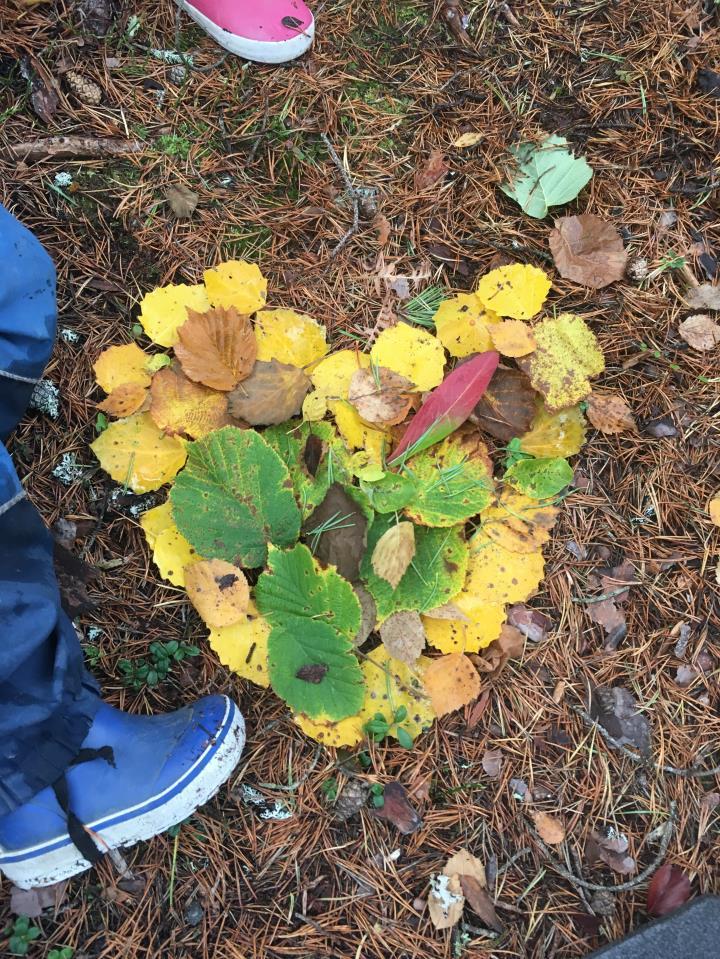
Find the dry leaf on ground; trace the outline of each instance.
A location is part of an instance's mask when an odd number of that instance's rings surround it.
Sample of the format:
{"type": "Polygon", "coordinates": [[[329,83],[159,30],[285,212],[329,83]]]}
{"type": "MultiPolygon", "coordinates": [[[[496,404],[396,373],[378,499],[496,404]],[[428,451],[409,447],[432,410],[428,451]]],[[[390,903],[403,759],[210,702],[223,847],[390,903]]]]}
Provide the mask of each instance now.
{"type": "Polygon", "coordinates": [[[436,714],[441,716],[460,708],[475,699],[480,693],[480,678],[470,659],[464,654],[453,653],[432,660],[426,668],[423,677],[425,688],[436,714]]]}
{"type": "Polygon", "coordinates": [[[374,815],[378,818],[384,819],[390,822],[403,834],[408,835],[418,830],[423,824],[422,819],[409,800],[407,792],[403,786],[397,781],[391,781],[385,785],[383,792],[384,803],[382,807],[373,810],[374,815]]]}
{"type": "Polygon", "coordinates": [[[414,526],[411,522],[403,521],[393,526],[382,535],[375,546],[371,560],[373,571],[395,589],[409,567],[415,554],[415,531],[414,526]]]}
{"type": "Polygon", "coordinates": [[[503,761],[503,756],[502,751],[498,749],[491,750],[487,749],[484,753],[481,761],[483,769],[488,776],[495,778],[499,777],[503,761]]]}
{"type": "Polygon", "coordinates": [[[98,409],[113,417],[125,418],[140,410],[144,404],[148,395],[147,388],[138,383],[125,383],[112,390],[103,402],[98,404],[98,409]]]}
{"type": "Polygon", "coordinates": [[[39,918],[45,910],[53,909],[57,913],[66,897],[67,887],[70,880],[63,880],[48,886],[23,889],[15,886],[11,886],[10,901],[10,912],[17,916],[24,916],[30,918],[39,918]]]}
{"type": "Polygon", "coordinates": [[[514,627],[525,637],[534,643],[544,640],[552,627],[552,622],[548,616],[538,610],[526,606],[522,604],[515,604],[508,612],[508,625],[514,627]]]}
{"type": "Polygon", "coordinates": [[[666,915],[672,912],[688,900],[691,892],[691,883],[689,878],[681,868],[673,864],[665,863],[657,870],[651,881],[647,891],[647,906],[648,914],[656,918],[666,915]]]}
{"type": "Polygon", "coordinates": [[[428,188],[444,177],[449,168],[442,150],[438,148],[434,148],[425,162],[421,167],[416,170],[415,177],[415,189],[420,192],[428,188]]]}
{"type": "Polygon", "coordinates": [[[467,132],[461,135],[453,141],[452,146],[459,149],[475,146],[486,138],[485,133],[477,131],[473,132],[467,132]]]}
{"type": "Polygon", "coordinates": [[[227,395],[208,388],[187,378],[181,370],[165,366],[154,376],[150,392],[152,398],[150,413],[156,425],[168,435],[184,434],[195,439],[204,437],[212,431],[230,424],[227,407],[227,395]]]}
{"type": "Polygon", "coordinates": [[[445,604],[423,613],[425,618],[443,620],[457,621],[471,624],[472,620],[460,608],[458,605],[452,602],[449,602],[445,604]]]}
{"type": "Polygon", "coordinates": [[[556,845],[563,842],[566,835],[566,831],[562,822],[556,817],[542,811],[535,811],[532,815],[537,831],[541,839],[548,845],[556,845]]]}
{"type": "Polygon", "coordinates": [[[716,526],[720,526],[720,493],[718,493],[709,501],[707,509],[711,520],[716,526]]]}
{"type": "Polygon", "coordinates": [[[386,619],[380,627],[380,637],[387,652],[393,657],[413,667],[424,650],[426,642],[425,631],[419,613],[415,611],[401,611],[393,614],[386,619]]]}
{"type": "Polygon", "coordinates": [[[636,747],[643,756],[649,755],[651,746],[650,727],[644,715],[639,712],[637,702],[631,693],[623,687],[614,687],[600,686],[592,690],[589,707],[589,713],[619,744],[636,747]]]}
{"type": "Polygon", "coordinates": [[[334,565],[340,575],[352,583],[359,579],[359,568],[366,549],[368,521],[357,502],[345,490],[341,484],[335,483],[329,487],[323,500],[303,523],[302,536],[313,554],[325,565],[334,565]]]}
{"type": "Polygon", "coordinates": [[[502,931],[502,924],[497,914],[490,895],[474,876],[460,875],[459,879],[462,892],[469,906],[480,918],[485,926],[498,932],[502,931]]]}
{"type": "Polygon", "coordinates": [[[311,382],[307,375],[299,368],[281,363],[274,359],[269,361],[257,361],[249,377],[241,382],[228,396],[228,404],[230,415],[252,425],[273,425],[281,423],[299,414],[304,399],[311,387],[311,382]]]}
{"type": "Polygon", "coordinates": [[[358,647],[363,645],[375,628],[377,620],[377,611],[375,601],[369,591],[359,584],[355,584],[353,587],[360,603],[362,617],[360,628],[353,641],[354,645],[358,647]]]}
{"type": "Polygon", "coordinates": [[[206,624],[214,629],[232,625],[244,619],[248,608],[250,596],[248,583],[242,570],[218,558],[198,562],[185,569],[185,587],[189,598],[198,613],[206,624]]]}
{"type": "Polygon", "coordinates": [[[698,286],[688,290],[685,300],[686,305],[692,309],[709,309],[715,311],[720,311],[720,285],[714,286],[709,283],[703,283],[698,286]]]}
{"type": "Polygon", "coordinates": [[[462,849],[449,858],[443,869],[443,874],[449,877],[456,876],[469,876],[476,880],[483,889],[487,885],[485,869],[483,863],[466,849],[462,849]]]}
{"type": "Polygon", "coordinates": [[[624,248],[622,239],[614,225],[593,214],[562,217],[555,221],[555,227],[549,238],[549,243],[557,269],[563,277],[594,288],[600,288],[623,278],[627,260],[627,253],[624,248]]]}
{"type": "Polygon", "coordinates": [[[188,310],[188,320],[177,329],[180,341],[175,347],[175,354],[184,372],[190,379],[217,390],[231,391],[251,373],[256,359],[257,345],[254,331],[249,317],[238,313],[236,309],[217,307],[204,313],[188,310]]]}
{"type": "Polygon", "coordinates": [[[614,394],[604,394],[600,395],[593,392],[588,399],[587,415],[592,426],[606,434],[616,434],[626,431],[636,431],[637,427],[630,408],[621,396],[614,394]]]}
{"type": "Polygon", "coordinates": [[[349,388],[348,399],[365,422],[382,426],[390,426],[398,424],[404,420],[412,404],[414,385],[405,377],[391,370],[381,366],[374,366],[370,369],[359,369],[353,375],[349,388]]]}
{"type": "Polygon", "coordinates": [[[185,219],[190,217],[198,205],[199,195],[184,184],[180,183],[166,188],[164,195],[175,217],[179,219],[185,219]]]}
{"type": "Polygon", "coordinates": [[[539,396],[531,385],[527,376],[518,370],[497,368],[488,388],[473,411],[473,417],[482,431],[505,443],[509,442],[513,437],[521,436],[529,431],[537,410],[536,402],[539,396]]]}
{"type": "Polygon", "coordinates": [[[474,657],[474,661],[478,669],[488,674],[488,678],[496,678],[510,659],[520,657],[524,650],[525,642],[520,630],[511,625],[502,625],[500,636],[488,646],[482,650],[480,654],[474,657]]]}
{"type": "Polygon", "coordinates": [[[451,928],[459,921],[462,916],[465,900],[462,890],[459,876],[449,877],[443,873],[431,878],[431,890],[428,900],[428,909],[431,920],[436,929],[442,930],[451,928]]]}
{"type": "Polygon", "coordinates": [[[636,860],[626,853],[629,845],[627,837],[618,834],[612,829],[605,835],[597,831],[593,830],[586,843],[584,853],[586,861],[591,865],[600,860],[620,875],[629,875],[635,872],[637,868],[636,860]]]}
{"type": "Polygon", "coordinates": [[[678,330],[681,337],[693,349],[704,352],[714,349],[720,342],[720,327],[708,314],[697,314],[689,317],[680,324],[678,330]]]}

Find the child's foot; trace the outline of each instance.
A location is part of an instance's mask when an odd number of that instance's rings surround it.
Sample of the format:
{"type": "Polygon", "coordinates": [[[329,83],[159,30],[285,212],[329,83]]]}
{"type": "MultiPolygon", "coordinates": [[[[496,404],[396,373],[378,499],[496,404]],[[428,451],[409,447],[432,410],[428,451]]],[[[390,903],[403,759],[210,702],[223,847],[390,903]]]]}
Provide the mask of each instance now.
{"type": "Polygon", "coordinates": [[[312,14],[302,0],[176,0],[179,6],[185,11],[220,45],[232,53],[253,61],[276,64],[286,62],[300,56],[311,46],[314,34],[314,22],[312,14]]]}
{"type": "Polygon", "coordinates": [[[22,889],[52,884],[89,869],[100,853],[148,839],[183,821],[218,790],[231,774],[240,757],[245,739],[243,718],[234,703],[222,696],[210,696],[174,713],[151,717],[132,716],[102,704],[75,763],[55,786],[47,788],[23,806],[0,818],[0,871],[22,889]]]}

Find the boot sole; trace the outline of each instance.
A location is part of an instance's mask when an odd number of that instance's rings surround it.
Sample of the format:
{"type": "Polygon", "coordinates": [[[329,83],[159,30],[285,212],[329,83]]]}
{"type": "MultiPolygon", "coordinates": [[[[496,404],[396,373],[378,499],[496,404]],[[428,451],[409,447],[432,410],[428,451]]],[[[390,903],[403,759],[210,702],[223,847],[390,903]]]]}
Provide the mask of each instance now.
{"type": "MultiPolygon", "coordinates": [[[[100,849],[126,847],[151,838],[184,820],[211,798],[228,779],[239,761],[245,742],[245,727],[243,718],[236,706],[228,699],[225,717],[217,737],[209,742],[204,752],[182,778],[161,793],[132,808],[115,812],[110,816],[85,825],[96,834],[95,839],[100,849]]],[[[19,888],[26,889],[51,885],[91,869],[91,864],[83,858],[74,845],[64,836],[36,847],[10,851],[0,850],[0,871],[19,888]]]]}

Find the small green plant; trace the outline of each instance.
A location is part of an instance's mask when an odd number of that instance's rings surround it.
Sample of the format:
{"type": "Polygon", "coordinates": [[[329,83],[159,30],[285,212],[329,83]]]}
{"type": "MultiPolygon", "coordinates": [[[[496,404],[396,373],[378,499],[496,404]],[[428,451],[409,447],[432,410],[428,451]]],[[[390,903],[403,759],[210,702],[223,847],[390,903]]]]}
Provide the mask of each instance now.
{"type": "Polygon", "coordinates": [[[74,948],[67,946],[57,949],[52,949],[48,954],[47,959],[73,959],[74,953],[74,948]]]}
{"type": "Polygon", "coordinates": [[[370,788],[370,795],[372,803],[375,808],[382,808],[385,802],[384,797],[384,785],[377,783],[370,788]]]}
{"type": "Polygon", "coordinates": [[[124,677],[125,683],[137,691],[141,689],[143,685],[154,687],[166,679],[174,663],[181,662],[186,658],[199,655],[200,651],[198,647],[173,640],[166,642],[152,642],[149,647],[150,661],[143,659],[134,662],[126,659],[121,659],[118,663],[118,667],[124,677]]]}
{"type": "Polygon", "coordinates": [[[159,150],[168,156],[175,157],[182,160],[186,160],[189,154],[192,144],[188,138],[174,134],[166,134],[158,137],[156,143],[159,150]]]}
{"type": "Polygon", "coordinates": [[[403,748],[409,749],[413,748],[413,738],[405,727],[401,725],[407,718],[408,713],[406,706],[401,706],[394,710],[391,722],[380,712],[376,713],[374,717],[366,723],[364,729],[374,741],[380,742],[388,736],[393,736],[403,748]]]}
{"type": "Polygon", "coordinates": [[[684,268],[687,263],[686,257],[675,253],[671,250],[661,258],[659,266],[650,272],[646,278],[646,282],[651,281],[669,270],[679,270],[684,268]]]}
{"type": "Polygon", "coordinates": [[[521,449],[521,441],[518,437],[513,437],[505,448],[506,454],[504,463],[506,471],[519,462],[523,460],[532,458],[521,449]]]}
{"type": "Polygon", "coordinates": [[[98,434],[103,432],[108,427],[109,423],[107,416],[101,412],[97,414],[95,422],[95,429],[98,434]]]}
{"type": "Polygon", "coordinates": [[[15,919],[13,923],[4,930],[4,935],[9,936],[8,947],[9,954],[15,956],[24,956],[28,954],[31,943],[41,935],[41,931],[37,926],[33,925],[28,917],[24,916],[20,916],[15,919]]]}
{"type": "Polygon", "coordinates": [[[322,783],[321,790],[327,802],[332,804],[337,799],[338,791],[337,777],[332,777],[322,783]]]}

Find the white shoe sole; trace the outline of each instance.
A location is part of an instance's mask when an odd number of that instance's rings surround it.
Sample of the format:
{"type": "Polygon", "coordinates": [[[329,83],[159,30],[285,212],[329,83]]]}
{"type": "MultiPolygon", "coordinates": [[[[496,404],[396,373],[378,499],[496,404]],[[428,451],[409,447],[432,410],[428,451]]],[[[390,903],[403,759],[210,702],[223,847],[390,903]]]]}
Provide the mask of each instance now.
{"type": "MultiPolygon", "coordinates": [[[[157,807],[133,817],[131,809],[113,812],[111,820],[126,814],[131,818],[103,829],[103,820],[85,825],[96,833],[95,839],[100,849],[127,847],[156,836],[189,817],[196,809],[208,801],[230,777],[240,758],[245,742],[245,727],[243,718],[236,706],[229,700],[225,723],[230,725],[222,742],[217,748],[214,756],[207,760],[208,751],[216,748],[212,741],[183,778],[188,778],[187,785],[165,803],[161,797],[177,788],[177,782],[162,793],[143,802],[140,808],[159,802],[157,807]],[[193,778],[192,770],[204,762],[208,764],[193,778]]],[[[33,848],[13,852],[13,857],[22,855],[28,857],[14,862],[3,862],[3,850],[0,846],[0,871],[19,888],[26,889],[51,885],[81,873],[92,867],[71,843],[45,853],[37,846],[37,855],[33,856],[33,848]]]]}
{"type": "Polygon", "coordinates": [[[254,40],[233,34],[219,26],[198,10],[187,0],[176,0],[177,5],[183,10],[207,33],[222,47],[232,53],[251,61],[270,64],[278,64],[290,61],[304,54],[312,44],[314,36],[314,19],[305,30],[289,40],[272,42],[254,40]]]}

